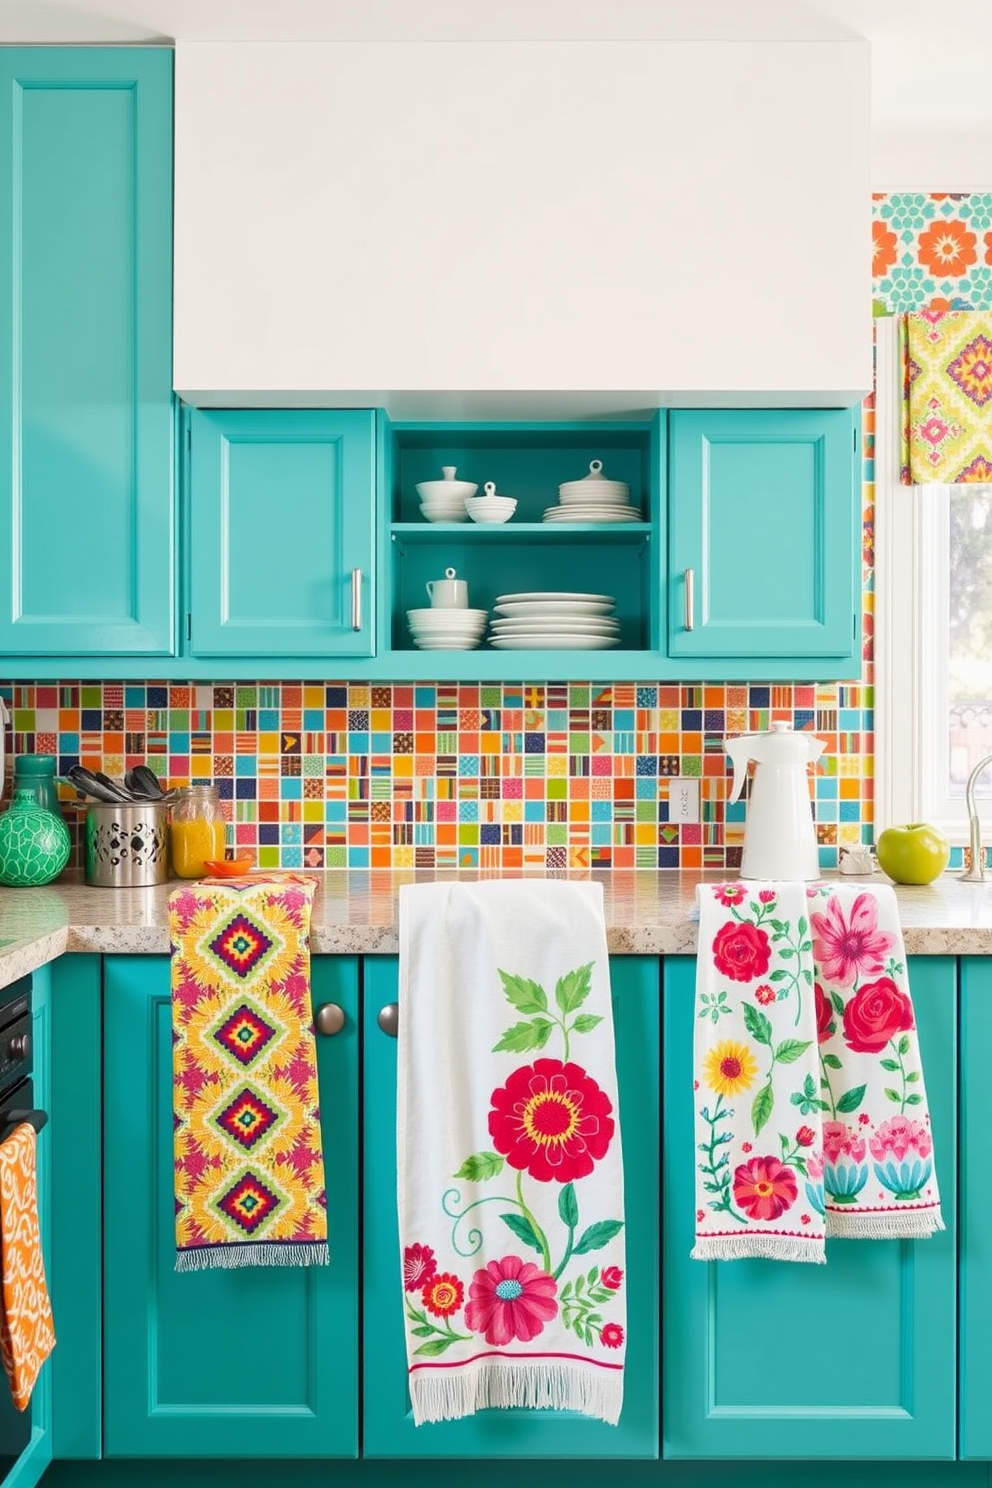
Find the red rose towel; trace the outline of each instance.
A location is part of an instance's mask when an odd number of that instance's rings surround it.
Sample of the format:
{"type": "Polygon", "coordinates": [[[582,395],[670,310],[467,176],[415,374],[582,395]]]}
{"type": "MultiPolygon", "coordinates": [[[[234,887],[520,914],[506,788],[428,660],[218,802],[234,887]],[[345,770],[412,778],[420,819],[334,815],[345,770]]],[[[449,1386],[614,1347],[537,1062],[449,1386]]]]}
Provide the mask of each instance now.
{"type": "Polygon", "coordinates": [[[895,894],[890,885],[742,882],[700,886],[694,1063],[697,1219],[693,1259],[760,1257],[822,1263],[825,1236],[860,1238],[920,1238],[942,1229],[928,1108],[895,894]]]}
{"type": "Polygon", "coordinates": [[[574,1409],[616,1425],[622,1405],[625,1317],[622,1171],[608,959],[600,884],[533,880],[413,885],[400,888],[400,1007],[398,1063],[398,1207],[410,1393],[416,1424],[465,1416],[486,1407],[574,1409]]]}

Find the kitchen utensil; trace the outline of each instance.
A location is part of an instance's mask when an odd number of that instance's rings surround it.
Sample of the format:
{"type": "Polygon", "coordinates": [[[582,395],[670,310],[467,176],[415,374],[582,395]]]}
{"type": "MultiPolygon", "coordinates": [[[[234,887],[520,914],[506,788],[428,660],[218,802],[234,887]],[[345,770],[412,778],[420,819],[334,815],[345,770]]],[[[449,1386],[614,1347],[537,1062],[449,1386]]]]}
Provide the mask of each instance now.
{"type": "Polygon", "coordinates": [[[166,883],[168,879],[168,807],[162,802],[131,802],[123,804],[112,801],[90,803],[87,812],[85,830],[85,882],[102,887],[143,887],[166,883]]]}
{"type": "Polygon", "coordinates": [[[745,836],[740,876],[747,879],[813,880],[820,876],[807,767],[821,757],[826,742],[812,734],[794,731],[786,722],[774,723],[770,732],[727,738],[724,748],[735,766],[729,804],[739,799],[747,777],[749,760],[756,764],[747,810],[745,836]]]}
{"type": "Polygon", "coordinates": [[[131,797],[115,782],[101,772],[93,772],[80,765],[73,765],[66,772],[66,777],[78,790],[99,802],[108,803],[130,803],[131,797]]]}
{"type": "Polygon", "coordinates": [[[416,490],[422,501],[429,501],[434,499],[463,501],[467,497],[473,497],[478,489],[477,483],[456,479],[457,469],[451,466],[442,466],[443,479],[426,481],[417,483],[416,490]]]}
{"type": "Polygon", "coordinates": [[[178,790],[164,790],[158,777],[147,765],[138,765],[125,771],[124,784],[134,800],[158,800],[169,803],[178,799],[179,794],[178,790]]]}
{"type": "Polygon", "coordinates": [[[456,578],[456,569],[447,567],[444,579],[429,581],[424,585],[434,608],[466,609],[468,605],[468,594],[467,581],[456,578]]]}

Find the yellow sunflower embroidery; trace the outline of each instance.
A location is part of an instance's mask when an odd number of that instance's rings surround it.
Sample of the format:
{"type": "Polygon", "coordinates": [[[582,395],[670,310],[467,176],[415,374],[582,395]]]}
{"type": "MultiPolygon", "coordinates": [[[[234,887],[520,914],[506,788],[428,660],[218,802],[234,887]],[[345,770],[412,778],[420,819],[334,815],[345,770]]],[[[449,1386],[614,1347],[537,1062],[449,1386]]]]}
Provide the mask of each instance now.
{"type": "Polygon", "coordinates": [[[759,1074],[757,1065],[747,1045],[733,1040],[724,1040],[706,1053],[704,1060],[704,1079],[711,1089],[722,1095],[733,1096],[750,1088],[759,1074]]]}

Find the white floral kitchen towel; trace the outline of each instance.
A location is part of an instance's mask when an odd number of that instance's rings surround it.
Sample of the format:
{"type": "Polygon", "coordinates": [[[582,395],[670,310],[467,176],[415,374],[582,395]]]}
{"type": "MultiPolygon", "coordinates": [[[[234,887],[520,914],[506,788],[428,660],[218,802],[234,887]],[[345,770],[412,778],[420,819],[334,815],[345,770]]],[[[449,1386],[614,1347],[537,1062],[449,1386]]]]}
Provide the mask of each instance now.
{"type": "Polygon", "coordinates": [[[601,886],[590,882],[502,880],[404,885],[399,896],[400,972],[397,1139],[399,1227],[410,1396],[417,1425],[495,1407],[565,1408],[617,1423],[622,1404],[625,1327],[623,1185],[608,958],[601,886]]]}
{"type": "Polygon", "coordinates": [[[774,882],[738,882],[700,886],[694,1062],[697,1209],[694,1259],[731,1259],[754,1256],[818,1263],[825,1259],[825,1237],[921,1238],[943,1229],[924,1081],[895,892],[887,885],[774,882]]]}

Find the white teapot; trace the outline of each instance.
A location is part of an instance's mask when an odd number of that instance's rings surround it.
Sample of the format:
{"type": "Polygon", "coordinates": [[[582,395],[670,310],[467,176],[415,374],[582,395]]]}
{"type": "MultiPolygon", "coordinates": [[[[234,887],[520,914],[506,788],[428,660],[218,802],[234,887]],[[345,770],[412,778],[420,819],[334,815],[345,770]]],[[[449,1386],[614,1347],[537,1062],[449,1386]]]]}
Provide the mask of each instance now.
{"type": "Polygon", "coordinates": [[[725,748],[735,767],[729,803],[738,800],[746,780],[749,760],[757,763],[747,807],[745,837],[740,874],[745,879],[812,880],[821,877],[808,780],[808,765],[818,760],[825,747],[825,741],[812,734],[794,731],[787,723],[774,723],[770,732],[735,737],[725,740],[725,748]]]}

